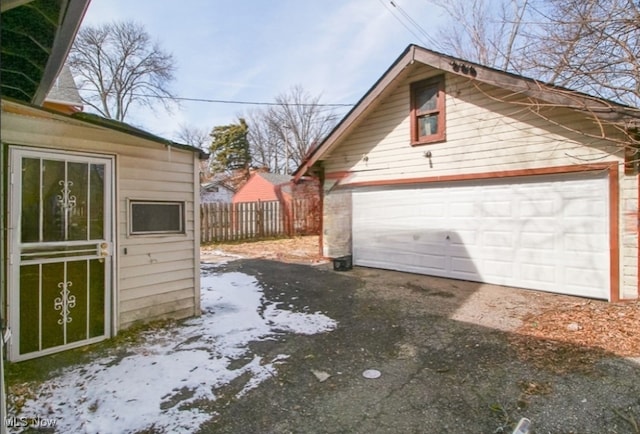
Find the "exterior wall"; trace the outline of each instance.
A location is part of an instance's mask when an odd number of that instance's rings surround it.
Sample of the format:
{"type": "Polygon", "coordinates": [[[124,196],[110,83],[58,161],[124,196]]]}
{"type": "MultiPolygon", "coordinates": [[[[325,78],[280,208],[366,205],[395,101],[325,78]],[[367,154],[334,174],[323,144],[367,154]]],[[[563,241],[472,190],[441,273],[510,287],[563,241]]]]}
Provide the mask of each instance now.
{"type": "Polygon", "coordinates": [[[296,183],[291,183],[291,194],[294,199],[308,199],[319,200],[320,185],[318,178],[308,177],[303,177],[296,183]]]}
{"type": "MultiPolygon", "coordinates": [[[[239,189],[233,197],[233,203],[245,202],[268,201],[277,201],[281,200],[277,191],[277,187],[261,177],[256,173],[239,189]]],[[[281,193],[284,196],[290,196],[285,193],[281,193]]]]}
{"type": "Polygon", "coordinates": [[[351,191],[343,189],[333,191],[330,189],[335,186],[336,180],[325,180],[324,187],[323,214],[322,237],[322,256],[330,258],[334,258],[351,255],[352,251],[352,202],[351,191]]]}
{"type": "MultiPolygon", "coordinates": [[[[420,182],[500,176],[504,172],[520,172],[524,175],[537,169],[606,163],[624,165],[623,148],[600,138],[600,125],[575,112],[557,107],[539,105],[534,107],[530,102],[499,89],[477,83],[467,78],[449,74],[445,76],[446,98],[446,141],[438,143],[416,146],[410,145],[410,83],[441,73],[416,62],[407,76],[394,86],[388,95],[323,156],[322,161],[326,176],[324,206],[324,252],[334,258],[337,252],[343,253],[344,243],[338,240],[350,239],[350,226],[333,221],[336,204],[342,202],[345,188],[394,182],[420,182]]],[[[626,175],[621,167],[618,177],[620,189],[619,213],[620,281],[622,298],[638,298],[638,177],[626,175]]]]}
{"type": "Polygon", "coordinates": [[[198,161],[195,152],[173,148],[151,141],[73,120],[36,112],[15,113],[2,111],[2,139],[4,144],[111,155],[115,155],[115,243],[114,250],[115,270],[114,283],[116,328],[125,328],[136,322],[165,318],[182,318],[199,314],[199,220],[198,161]],[[185,233],[177,235],[158,235],[129,236],[127,199],[180,201],[185,203],[185,233]]]}

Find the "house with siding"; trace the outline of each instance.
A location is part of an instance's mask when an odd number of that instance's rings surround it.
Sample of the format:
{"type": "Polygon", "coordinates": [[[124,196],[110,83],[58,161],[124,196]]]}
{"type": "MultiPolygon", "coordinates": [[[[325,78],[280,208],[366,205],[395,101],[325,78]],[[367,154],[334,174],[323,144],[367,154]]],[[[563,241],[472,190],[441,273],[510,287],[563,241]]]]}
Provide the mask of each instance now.
{"type": "Polygon", "coordinates": [[[617,301],[639,298],[638,259],[638,216],[639,188],[637,142],[628,132],[639,124],[639,110],[494,69],[412,45],[408,47],[320,145],[313,150],[293,175],[295,179],[310,174],[322,179],[322,219],[321,242],[323,255],[332,258],[351,255],[354,265],[388,269],[617,301]]]}
{"type": "Polygon", "coordinates": [[[291,176],[261,171],[254,171],[250,176],[246,183],[240,187],[233,197],[232,203],[266,201],[278,201],[282,203],[291,200],[291,176]]]}
{"type": "Polygon", "coordinates": [[[89,2],[85,0],[58,2],[33,0],[2,3],[3,49],[0,64],[2,70],[1,135],[2,199],[0,203],[0,218],[6,231],[0,232],[1,273],[0,286],[0,311],[12,333],[8,346],[8,359],[19,361],[101,341],[136,323],[165,318],[182,318],[199,314],[199,225],[199,163],[205,156],[198,149],[169,141],[125,124],[82,112],[72,113],[43,107],[45,97],[55,83],[89,2]]]}
{"type": "Polygon", "coordinates": [[[200,184],[200,197],[201,203],[231,203],[236,190],[221,181],[211,181],[200,184]]]}

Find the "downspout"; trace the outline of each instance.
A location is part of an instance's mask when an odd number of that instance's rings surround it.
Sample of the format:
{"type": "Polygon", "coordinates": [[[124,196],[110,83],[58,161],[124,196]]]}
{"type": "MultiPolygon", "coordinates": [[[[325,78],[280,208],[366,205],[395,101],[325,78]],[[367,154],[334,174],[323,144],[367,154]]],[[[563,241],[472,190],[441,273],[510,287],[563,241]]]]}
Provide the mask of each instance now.
{"type": "Polygon", "coordinates": [[[319,240],[318,244],[319,248],[319,256],[324,258],[323,240],[324,242],[324,189],[325,175],[325,171],[323,165],[318,169],[319,191],[319,240]]]}
{"type": "Polygon", "coordinates": [[[6,323],[6,306],[5,299],[7,287],[6,270],[7,270],[6,257],[6,232],[5,205],[9,171],[6,166],[6,153],[7,147],[0,141],[0,166],[4,175],[0,180],[0,224],[1,228],[0,235],[0,434],[6,434],[5,418],[7,417],[6,408],[6,391],[4,375],[4,352],[5,342],[4,338],[6,323]]]}

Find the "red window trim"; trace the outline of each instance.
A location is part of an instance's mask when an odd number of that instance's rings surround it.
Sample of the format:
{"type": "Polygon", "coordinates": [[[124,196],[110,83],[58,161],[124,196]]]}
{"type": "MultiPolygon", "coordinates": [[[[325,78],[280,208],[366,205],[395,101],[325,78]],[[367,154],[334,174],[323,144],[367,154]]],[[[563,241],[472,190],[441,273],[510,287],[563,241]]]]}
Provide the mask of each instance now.
{"type": "Polygon", "coordinates": [[[411,101],[410,110],[411,142],[412,146],[427,144],[444,141],[446,140],[445,132],[446,130],[445,119],[445,94],[444,75],[438,75],[438,76],[417,82],[411,83],[410,94],[411,101]],[[419,137],[418,117],[416,105],[416,94],[417,90],[425,87],[429,87],[438,85],[437,104],[438,120],[437,118],[438,128],[437,133],[432,135],[419,137]]]}

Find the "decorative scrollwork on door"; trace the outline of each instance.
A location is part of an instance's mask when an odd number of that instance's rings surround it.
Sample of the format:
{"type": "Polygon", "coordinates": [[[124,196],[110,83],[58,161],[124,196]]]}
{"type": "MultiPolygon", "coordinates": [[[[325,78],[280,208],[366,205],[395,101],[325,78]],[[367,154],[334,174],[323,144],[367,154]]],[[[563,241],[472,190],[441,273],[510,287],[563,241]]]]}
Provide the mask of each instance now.
{"type": "Polygon", "coordinates": [[[70,315],[70,310],[76,306],[76,299],[75,295],[70,295],[69,287],[72,287],[72,282],[67,281],[58,283],[58,288],[61,288],[60,297],[56,297],[54,300],[54,309],[57,311],[61,311],[59,315],[63,318],[58,319],[57,323],[61,325],[65,323],[69,323],[72,321],[72,317],[70,315]]]}
{"type": "Polygon", "coordinates": [[[73,181],[60,180],[58,183],[62,188],[61,190],[61,194],[56,196],[58,204],[62,209],[66,210],[70,210],[76,207],[76,196],[71,194],[71,188],[73,185],[73,181]]]}

